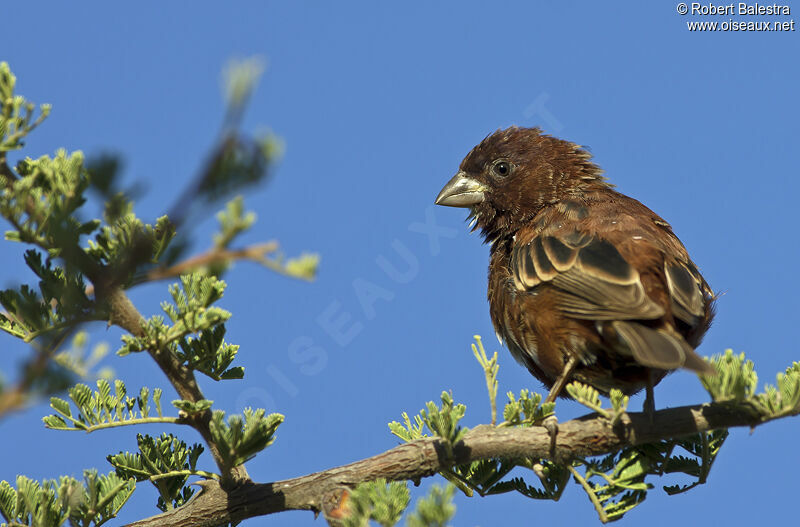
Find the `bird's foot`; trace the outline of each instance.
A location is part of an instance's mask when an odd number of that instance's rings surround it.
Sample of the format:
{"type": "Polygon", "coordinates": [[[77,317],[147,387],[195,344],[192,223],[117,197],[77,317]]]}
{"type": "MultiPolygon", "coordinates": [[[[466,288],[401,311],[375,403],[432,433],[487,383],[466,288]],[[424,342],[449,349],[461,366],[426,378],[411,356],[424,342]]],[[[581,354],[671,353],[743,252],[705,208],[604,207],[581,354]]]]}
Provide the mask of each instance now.
{"type": "Polygon", "coordinates": [[[647,416],[650,424],[654,423],[655,408],[654,393],[652,382],[651,380],[646,387],[646,396],[643,405],[643,411],[647,416]]]}
{"type": "Polygon", "coordinates": [[[542,422],[542,426],[546,429],[550,438],[550,454],[552,458],[555,458],[556,443],[558,432],[558,421],[555,415],[551,415],[542,422]]]}

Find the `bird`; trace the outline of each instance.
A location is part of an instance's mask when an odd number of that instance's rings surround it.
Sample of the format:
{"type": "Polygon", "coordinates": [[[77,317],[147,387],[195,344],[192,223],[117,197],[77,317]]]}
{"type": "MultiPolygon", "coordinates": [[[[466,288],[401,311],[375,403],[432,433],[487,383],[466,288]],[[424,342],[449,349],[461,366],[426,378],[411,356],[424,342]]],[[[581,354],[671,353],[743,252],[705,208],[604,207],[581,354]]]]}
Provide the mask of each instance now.
{"type": "Polygon", "coordinates": [[[703,375],[715,375],[716,369],[695,352],[714,317],[716,297],[669,223],[638,201],[615,190],[588,150],[574,143],[544,133],[539,127],[511,127],[494,131],[469,152],[457,171],[434,200],[437,205],[468,208],[471,231],[479,230],[490,251],[488,278],[489,311],[498,339],[531,374],[550,389],[546,402],[569,396],[563,388],[572,380],[588,385],[607,396],[614,388],[629,396],[646,389],[645,412],[655,411],[653,388],[669,373],[682,368],[703,375]]]}

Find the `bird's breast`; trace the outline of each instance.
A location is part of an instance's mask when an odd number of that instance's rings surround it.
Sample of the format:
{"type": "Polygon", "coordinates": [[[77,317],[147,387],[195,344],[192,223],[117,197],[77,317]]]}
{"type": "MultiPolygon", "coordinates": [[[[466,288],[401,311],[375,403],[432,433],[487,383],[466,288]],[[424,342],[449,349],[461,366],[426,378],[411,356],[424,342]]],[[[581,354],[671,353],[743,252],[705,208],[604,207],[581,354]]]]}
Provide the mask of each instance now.
{"type": "Polygon", "coordinates": [[[550,386],[563,365],[559,357],[553,357],[556,361],[548,360],[539,353],[540,342],[533,324],[536,314],[531,303],[536,301],[538,294],[536,288],[521,293],[515,285],[510,265],[510,251],[505,248],[497,248],[493,250],[489,268],[488,295],[491,317],[497,336],[508,348],[515,360],[524,366],[536,377],[550,386]]]}

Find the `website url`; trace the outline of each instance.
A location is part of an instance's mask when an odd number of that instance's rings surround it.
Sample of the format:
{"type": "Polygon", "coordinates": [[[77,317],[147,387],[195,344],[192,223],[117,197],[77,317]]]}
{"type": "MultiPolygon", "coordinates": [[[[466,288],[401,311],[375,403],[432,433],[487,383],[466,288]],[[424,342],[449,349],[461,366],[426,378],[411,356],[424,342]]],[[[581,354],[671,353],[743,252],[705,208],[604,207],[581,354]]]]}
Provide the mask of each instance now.
{"type": "Polygon", "coordinates": [[[792,19],[784,22],[768,21],[738,21],[730,19],[727,21],[720,22],[716,21],[687,21],[687,27],[689,31],[695,31],[699,32],[706,31],[737,31],[776,32],[795,31],[795,21],[792,19]]]}

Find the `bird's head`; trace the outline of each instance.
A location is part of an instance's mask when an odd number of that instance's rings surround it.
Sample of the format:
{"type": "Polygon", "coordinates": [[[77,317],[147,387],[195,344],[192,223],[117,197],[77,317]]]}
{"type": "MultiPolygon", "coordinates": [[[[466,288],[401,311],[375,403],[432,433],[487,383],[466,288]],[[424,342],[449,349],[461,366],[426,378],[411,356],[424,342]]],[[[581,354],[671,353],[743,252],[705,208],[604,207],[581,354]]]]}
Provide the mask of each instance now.
{"type": "Polygon", "coordinates": [[[592,155],[578,145],[543,134],[539,128],[526,128],[513,127],[490,134],[464,158],[456,175],[446,184],[434,202],[439,205],[470,208],[473,230],[480,228],[485,239],[490,242],[513,233],[533,217],[545,206],[567,197],[593,189],[609,187],[599,167],[590,161],[592,155]]]}

